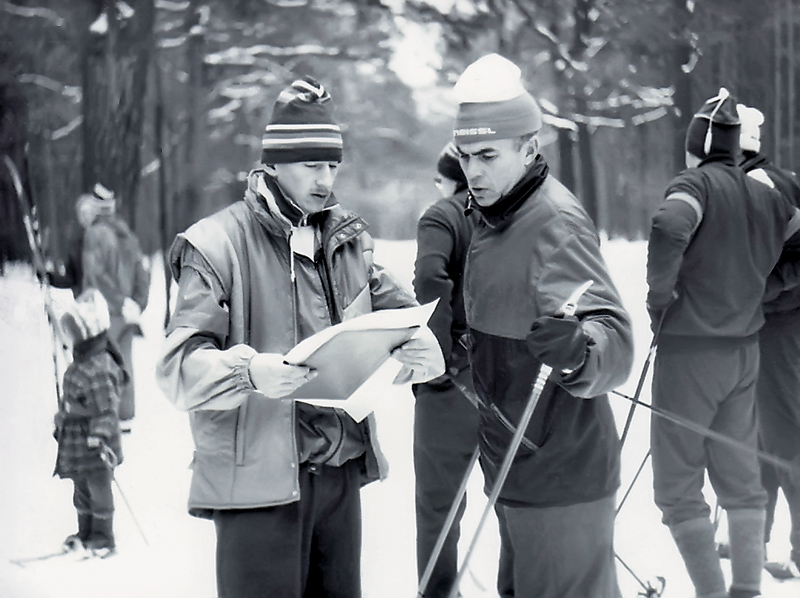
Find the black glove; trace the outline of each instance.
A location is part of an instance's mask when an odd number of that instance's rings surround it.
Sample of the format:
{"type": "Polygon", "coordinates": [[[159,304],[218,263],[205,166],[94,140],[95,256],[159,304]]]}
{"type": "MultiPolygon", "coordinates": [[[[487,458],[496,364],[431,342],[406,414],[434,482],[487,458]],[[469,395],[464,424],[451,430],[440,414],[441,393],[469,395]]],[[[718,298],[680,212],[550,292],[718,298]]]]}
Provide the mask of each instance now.
{"type": "Polygon", "coordinates": [[[584,332],[578,319],[573,316],[544,316],[535,320],[526,339],[529,350],[540,361],[558,371],[571,371],[580,367],[584,362],[590,337],[584,332]]]}

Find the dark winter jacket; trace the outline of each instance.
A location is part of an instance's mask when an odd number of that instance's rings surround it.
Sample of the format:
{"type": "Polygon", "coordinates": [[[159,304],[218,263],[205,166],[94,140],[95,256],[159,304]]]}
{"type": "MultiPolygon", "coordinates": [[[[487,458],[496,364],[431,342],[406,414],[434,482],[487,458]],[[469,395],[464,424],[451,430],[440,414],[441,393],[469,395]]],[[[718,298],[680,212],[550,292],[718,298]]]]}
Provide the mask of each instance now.
{"type": "Polygon", "coordinates": [[[794,209],[780,194],[750,177],[729,158],[721,157],[702,162],[699,167],[685,170],[674,179],[667,188],[664,201],[653,219],[648,248],[647,279],[649,288],[647,301],[653,315],[668,307],[659,336],[659,350],[721,342],[755,342],[755,335],[764,323],[762,306],[766,278],[776,263],[788,232],[794,209]]]}
{"type": "MultiPolygon", "coordinates": [[[[280,211],[276,196],[280,192],[262,172],[250,173],[246,198],[193,225],[176,239],[170,254],[173,274],[180,285],[177,304],[169,326],[164,355],[156,373],[167,396],[178,408],[189,412],[195,448],[189,503],[191,513],[207,517],[213,509],[254,508],[290,503],[298,500],[299,440],[298,409],[292,400],[267,399],[253,387],[248,371],[250,360],[258,352],[286,354],[296,343],[331,324],[376,310],[414,306],[417,302],[372,261],[373,243],[362,220],[334,203],[322,214],[318,223],[323,251],[317,263],[290,251],[292,224],[280,211]]],[[[364,483],[385,475],[385,464],[376,440],[372,415],[359,426],[367,450],[361,460],[364,483]]]]}
{"type": "MultiPolygon", "coordinates": [[[[765,316],[768,321],[794,322],[800,318],[800,233],[796,233],[785,244],[778,262],[768,278],[764,308],[765,316]]],[[[758,152],[744,152],[744,159],[741,164],[742,168],[752,177],[774,188],[795,207],[800,208],[800,183],[793,172],[776,167],[767,157],[758,152]]]]}
{"type": "Polygon", "coordinates": [[[81,477],[108,466],[101,458],[101,448],[88,448],[87,437],[92,436],[101,438],[105,445],[112,450],[119,464],[122,460],[122,455],[118,413],[122,387],[127,381],[128,375],[123,368],[121,356],[104,333],[78,343],[73,350],[74,357],[64,374],[62,401],[55,419],[56,426],[55,435],[58,442],[58,452],[55,473],[64,478],[81,477]]]}
{"type": "Polygon", "coordinates": [[[482,401],[480,432],[481,460],[488,489],[492,486],[513,434],[513,426],[519,422],[541,364],[527,350],[526,337],[537,317],[557,314],[570,295],[587,280],[593,283],[578,303],[576,314],[590,340],[585,363],[570,375],[553,374],[540,399],[500,497],[500,503],[541,507],[570,505],[598,500],[614,493],[619,484],[620,457],[618,432],[606,393],[627,380],[633,361],[632,324],[603,260],[594,226],[575,196],[549,174],[541,156],[521,181],[493,206],[482,210],[482,223],[476,228],[468,254],[465,281],[465,307],[472,341],[471,362],[475,387],[482,401]]]}
{"type": "Polygon", "coordinates": [[[441,299],[429,321],[429,326],[439,341],[446,363],[446,375],[431,381],[427,385],[439,388],[448,388],[452,385],[447,376],[456,376],[469,366],[469,358],[464,342],[468,330],[463,301],[463,276],[468,246],[478,218],[478,213],[465,214],[466,200],[466,190],[452,197],[441,199],[429,207],[420,219],[417,226],[417,252],[413,283],[417,299],[422,304],[441,299]]]}

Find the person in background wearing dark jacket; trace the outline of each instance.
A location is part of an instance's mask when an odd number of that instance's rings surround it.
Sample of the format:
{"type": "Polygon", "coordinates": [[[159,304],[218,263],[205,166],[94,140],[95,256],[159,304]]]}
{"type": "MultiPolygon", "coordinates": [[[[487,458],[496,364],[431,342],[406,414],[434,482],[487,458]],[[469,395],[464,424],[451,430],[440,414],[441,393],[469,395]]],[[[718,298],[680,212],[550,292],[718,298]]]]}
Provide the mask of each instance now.
{"type": "Polygon", "coordinates": [[[58,442],[58,449],[55,473],[62,478],[72,479],[74,484],[73,503],[77,511],[78,531],[65,539],[63,546],[65,551],[89,550],[95,556],[105,557],[114,552],[116,547],[113,526],[114,505],[112,488],[113,470],[122,460],[118,412],[121,393],[127,379],[120,354],[110,342],[107,334],[110,324],[108,306],[99,290],[89,288],[83,292],[60,318],[60,328],[72,344],[73,360],[64,373],[63,394],[55,420],[55,435],[58,442]]]}
{"type": "MultiPolygon", "coordinates": [[[[417,254],[414,273],[414,287],[417,299],[421,304],[440,299],[429,323],[442,348],[447,369],[443,376],[412,388],[416,398],[414,418],[414,463],[416,482],[417,567],[419,578],[423,576],[436,543],[478,443],[478,411],[469,369],[469,360],[465,343],[467,327],[463,303],[463,273],[467,250],[477,219],[477,213],[465,214],[467,182],[459,163],[455,145],[450,141],[439,154],[435,183],[442,197],[425,211],[417,225],[417,254]]],[[[424,593],[425,598],[447,598],[457,574],[459,527],[466,505],[466,495],[462,500],[424,593]]],[[[498,590],[501,596],[511,596],[510,561],[501,560],[498,590]]]]}
{"type": "MultiPolygon", "coordinates": [[[[373,261],[373,242],[362,219],[340,206],[332,192],[343,150],[341,130],[334,120],[330,93],[312,77],[303,77],[280,92],[262,139],[261,166],[250,173],[244,199],[202,220],[177,237],[169,255],[179,290],[157,376],[169,400],[188,413],[195,446],[189,505],[191,515],[214,519],[217,537],[216,568],[219,597],[252,598],[264,596],[352,598],[361,596],[361,485],[385,477],[385,461],[379,449],[372,415],[357,423],[345,410],[311,405],[286,398],[316,375],[309,367],[285,364],[283,356],[301,340],[340,322],[376,310],[411,307],[418,302],[373,261]]],[[[436,338],[427,326],[420,333],[392,353],[403,364],[396,381],[419,383],[443,374],[445,364],[436,338]]]]}
{"type": "MultiPolygon", "coordinates": [[[[765,323],[759,333],[760,363],[756,402],[758,415],[760,444],[767,452],[790,462],[800,460],[800,287],[796,279],[791,281],[785,273],[786,267],[795,272],[800,258],[800,234],[796,234],[786,243],[776,266],[767,281],[767,291],[764,305],[765,323]]],[[[760,110],[740,104],[737,107],[741,123],[740,143],[742,152],[741,167],[752,177],[775,189],[795,207],[800,207],[800,185],[794,173],[777,167],[761,151],[760,130],[765,118],[760,110]]],[[[791,554],[789,560],[770,572],[779,577],[800,577],[800,482],[787,472],[761,461],[761,481],[768,495],[764,540],[766,545],[770,540],[779,488],[783,490],[789,509],[792,525],[790,533],[791,554]]]]}
{"type": "Polygon", "coordinates": [[[480,460],[489,494],[543,363],[552,369],[497,502],[507,522],[508,542],[513,555],[514,596],[545,598],[619,598],[613,545],[616,491],[620,482],[620,445],[616,425],[606,393],[629,378],[633,357],[632,325],[602,257],[597,231],[577,198],[552,176],[540,151],[538,135],[544,121],[538,104],[522,85],[520,68],[498,54],[490,54],[468,66],[453,89],[459,105],[453,134],[461,165],[469,184],[468,205],[481,215],[467,257],[464,287],[465,310],[470,337],[470,362],[475,389],[480,399],[480,460]],[[565,315],[565,304],[587,281],[592,284],[579,299],[574,315],[565,315]]]}
{"type": "Polygon", "coordinates": [[[753,448],[752,452],[734,450],[658,416],[651,419],[654,499],[677,545],[698,598],[749,598],[760,595],[766,496],[759,474],[755,396],[759,365],[758,332],[764,322],[762,304],[766,279],[778,260],[784,242],[796,229],[798,211],[775,191],[747,176],[738,165],[740,126],[735,99],[723,88],[694,115],[686,132],[686,168],[666,187],[665,200],[654,215],[648,246],[647,281],[649,286],[647,300],[653,330],[658,334],[658,349],[654,364],[652,391],[654,405],[753,448]],[[729,593],[721,569],[709,507],[702,492],[706,471],[728,520],[732,581],[729,593]]]}

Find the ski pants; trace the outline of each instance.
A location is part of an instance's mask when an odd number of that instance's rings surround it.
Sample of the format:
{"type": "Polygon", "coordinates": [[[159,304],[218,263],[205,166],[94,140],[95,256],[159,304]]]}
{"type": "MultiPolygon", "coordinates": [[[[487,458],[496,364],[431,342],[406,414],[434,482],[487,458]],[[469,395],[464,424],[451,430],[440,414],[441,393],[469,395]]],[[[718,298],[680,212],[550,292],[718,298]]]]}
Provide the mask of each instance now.
{"type": "Polygon", "coordinates": [[[299,470],[300,500],[289,504],[259,509],[215,511],[213,518],[217,534],[216,560],[218,598],[359,598],[361,594],[361,513],[359,464],[352,460],[340,467],[303,464],[299,470]]]}
{"type": "Polygon", "coordinates": [[[81,476],[73,477],[73,504],[79,515],[91,515],[98,518],[108,519],[113,516],[114,510],[112,483],[113,475],[111,469],[105,468],[92,471],[81,476]]]}
{"type": "Polygon", "coordinates": [[[709,517],[710,508],[702,493],[706,470],[721,507],[725,509],[764,509],[766,502],[766,493],[761,485],[759,464],[755,451],[757,447],[757,426],[755,408],[755,391],[759,365],[759,350],[757,341],[717,344],[712,347],[660,345],[655,359],[652,385],[654,406],[724,435],[752,450],[740,450],[708,438],[677,424],[655,415],[651,418],[651,443],[655,502],[661,511],[664,524],[670,526],[690,520],[709,517]]]}
{"type": "Polygon", "coordinates": [[[620,598],[620,592],[617,581],[613,542],[615,513],[615,495],[594,502],[558,507],[513,507],[501,505],[507,523],[508,539],[512,544],[514,559],[514,596],[525,598],[620,598]]]}
{"type": "MultiPolygon", "coordinates": [[[[478,442],[479,412],[455,386],[416,385],[413,390],[416,397],[414,419],[414,434],[413,453],[416,483],[415,495],[417,535],[416,540],[418,578],[422,577],[478,442]]],[[[467,498],[465,494],[461,502],[456,516],[424,592],[425,598],[447,598],[457,575],[458,561],[457,547],[460,535],[460,522],[465,511],[467,498]]],[[[501,555],[498,576],[498,591],[501,597],[513,596],[513,576],[510,553],[503,551],[501,555]]],[[[469,371],[465,370],[458,378],[469,387],[469,371]]]]}
{"type": "MultiPolygon", "coordinates": [[[[757,387],[757,406],[761,444],[766,452],[789,461],[800,459],[800,322],[796,318],[789,321],[768,319],[759,336],[761,362],[757,387]]],[[[788,504],[791,520],[790,540],[792,549],[792,558],[800,563],[800,481],[786,471],[762,462],[762,477],[768,480],[772,477],[777,482],[773,485],[774,495],[769,498],[777,500],[778,486],[782,490],[788,504]]],[[[767,539],[771,530],[767,529],[767,539]]]]}

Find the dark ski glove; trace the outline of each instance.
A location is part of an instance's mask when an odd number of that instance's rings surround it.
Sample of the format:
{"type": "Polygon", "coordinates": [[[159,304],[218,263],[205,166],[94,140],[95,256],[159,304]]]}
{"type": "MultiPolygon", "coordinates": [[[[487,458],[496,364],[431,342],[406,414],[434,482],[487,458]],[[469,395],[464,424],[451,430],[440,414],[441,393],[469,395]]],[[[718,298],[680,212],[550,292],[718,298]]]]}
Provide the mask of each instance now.
{"type": "Polygon", "coordinates": [[[535,320],[526,339],[529,350],[540,361],[558,371],[572,371],[579,368],[584,362],[590,337],[584,332],[578,319],[573,316],[544,316],[535,320]]]}

